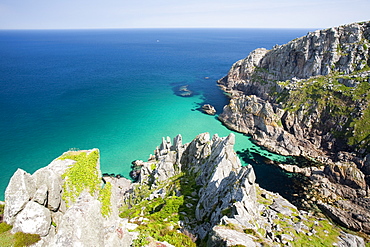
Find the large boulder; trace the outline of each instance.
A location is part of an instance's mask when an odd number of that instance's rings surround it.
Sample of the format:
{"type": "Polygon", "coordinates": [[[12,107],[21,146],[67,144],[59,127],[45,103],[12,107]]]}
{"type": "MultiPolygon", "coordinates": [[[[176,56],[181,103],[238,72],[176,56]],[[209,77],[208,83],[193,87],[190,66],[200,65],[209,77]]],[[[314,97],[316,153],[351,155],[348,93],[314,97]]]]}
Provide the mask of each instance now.
{"type": "Polygon", "coordinates": [[[16,216],[14,224],[12,230],[13,233],[18,232],[24,232],[26,233],[37,234],[41,236],[46,236],[49,232],[51,224],[51,215],[49,210],[43,206],[33,201],[29,201],[26,205],[24,209],[16,216]]]}
{"type": "Polygon", "coordinates": [[[30,174],[21,169],[17,169],[17,170],[11,178],[5,192],[5,200],[4,221],[9,224],[13,224],[15,217],[26,205],[33,196],[36,191],[35,183],[30,174]]]}

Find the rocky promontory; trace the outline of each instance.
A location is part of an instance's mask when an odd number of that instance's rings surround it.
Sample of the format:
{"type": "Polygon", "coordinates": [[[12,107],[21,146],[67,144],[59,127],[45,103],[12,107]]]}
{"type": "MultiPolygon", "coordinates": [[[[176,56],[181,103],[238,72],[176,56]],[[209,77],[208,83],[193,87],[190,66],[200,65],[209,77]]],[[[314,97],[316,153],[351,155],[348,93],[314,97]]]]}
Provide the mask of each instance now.
{"type": "Polygon", "coordinates": [[[235,137],[232,133],[228,137],[210,136],[207,132],[199,135],[190,143],[183,144],[181,135],[176,136],[172,142],[170,138],[163,138],[161,143],[147,162],[139,161],[134,162],[135,166],[140,168],[137,182],[133,183],[130,191],[126,193],[123,210],[120,216],[138,225],[139,236],[136,242],[139,246],[157,243],[163,246],[300,246],[308,245],[313,246],[365,246],[362,238],[344,232],[326,219],[323,215],[300,210],[278,194],[267,191],[260,187],[255,181],[256,177],[252,165],[242,166],[233,148],[235,137]]]}
{"type": "Polygon", "coordinates": [[[255,181],[256,177],[252,166],[248,165],[243,167],[233,148],[235,137],[232,133],[228,137],[211,136],[207,133],[202,133],[189,143],[183,144],[181,135],[176,136],[173,141],[165,137],[146,162],[138,160],[134,162],[137,172],[137,181],[133,182],[121,177],[101,176],[98,150],[68,151],[45,167],[38,170],[31,175],[20,169],[15,172],[6,190],[4,221],[12,226],[11,232],[22,232],[40,235],[42,239],[32,246],[200,246],[329,246],[334,245],[344,247],[365,247],[364,239],[344,231],[326,219],[322,214],[300,210],[278,194],[264,190],[255,181]]]}
{"type": "Polygon", "coordinates": [[[257,142],[275,152],[283,154],[302,155],[313,157],[317,157],[343,151],[355,151],[361,154],[365,154],[370,151],[369,138],[370,128],[368,124],[368,113],[370,62],[369,58],[370,40],[370,22],[364,22],[311,32],[284,45],[277,45],[271,50],[260,48],[252,52],[245,58],[235,63],[226,76],[219,80],[219,86],[231,95],[230,103],[225,108],[219,119],[227,126],[240,132],[252,135],[257,142]]]}
{"type": "Polygon", "coordinates": [[[369,233],[368,197],[370,180],[369,166],[370,140],[370,93],[370,22],[361,22],[311,32],[284,45],[277,45],[270,50],[259,48],[250,53],[246,58],[236,62],[225,77],[219,80],[220,87],[230,95],[230,103],[224,107],[223,112],[218,118],[229,128],[252,136],[254,141],[272,151],[283,155],[302,156],[312,161],[312,168],[281,166],[285,170],[292,172],[299,172],[309,177],[312,182],[312,188],[307,193],[311,203],[323,210],[335,221],[348,228],[369,233]],[[350,209],[356,209],[356,214],[350,209]]]}

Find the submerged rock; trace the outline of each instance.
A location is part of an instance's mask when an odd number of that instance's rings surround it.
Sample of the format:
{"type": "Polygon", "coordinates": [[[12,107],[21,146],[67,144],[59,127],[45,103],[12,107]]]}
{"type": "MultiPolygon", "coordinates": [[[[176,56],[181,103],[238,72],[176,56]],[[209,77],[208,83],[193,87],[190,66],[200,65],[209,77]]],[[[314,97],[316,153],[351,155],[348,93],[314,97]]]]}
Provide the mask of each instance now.
{"type": "Polygon", "coordinates": [[[178,90],[179,97],[180,96],[185,97],[189,97],[193,96],[194,92],[190,90],[188,85],[183,85],[185,86],[181,86],[178,90]]]}

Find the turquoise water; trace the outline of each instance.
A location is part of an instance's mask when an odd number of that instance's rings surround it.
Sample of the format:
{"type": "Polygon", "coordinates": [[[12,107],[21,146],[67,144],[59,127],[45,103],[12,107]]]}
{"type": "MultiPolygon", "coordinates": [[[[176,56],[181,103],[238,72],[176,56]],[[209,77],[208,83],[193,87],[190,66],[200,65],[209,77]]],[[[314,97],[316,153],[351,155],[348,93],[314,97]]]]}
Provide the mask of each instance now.
{"type": "MultiPolygon", "coordinates": [[[[197,109],[204,103],[214,104],[219,113],[228,100],[216,85],[216,80],[225,75],[234,62],[247,56],[249,52],[258,47],[270,48],[276,44],[283,44],[295,38],[306,34],[308,30],[298,29],[124,29],[120,30],[86,30],[0,31],[0,110],[2,117],[0,124],[0,141],[1,145],[0,162],[1,173],[0,194],[1,199],[10,178],[18,167],[30,173],[48,164],[55,158],[71,148],[85,149],[99,148],[101,152],[101,168],[104,173],[113,173],[128,176],[132,160],[140,159],[146,160],[160,142],[162,137],[181,134],[185,142],[189,142],[198,134],[204,132],[225,136],[231,133],[215,117],[203,114],[197,109]],[[175,89],[183,85],[187,85],[196,94],[191,97],[179,97],[175,89]]],[[[235,150],[251,150],[256,153],[269,154],[251,143],[248,137],[237,133],[235,150]]]]}

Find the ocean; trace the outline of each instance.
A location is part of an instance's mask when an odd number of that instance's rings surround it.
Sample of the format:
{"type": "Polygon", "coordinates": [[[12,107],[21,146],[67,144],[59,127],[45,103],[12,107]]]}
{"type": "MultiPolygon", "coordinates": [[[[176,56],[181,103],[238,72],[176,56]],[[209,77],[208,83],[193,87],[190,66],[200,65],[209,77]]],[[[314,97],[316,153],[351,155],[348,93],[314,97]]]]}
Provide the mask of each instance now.
{"type": "MultiPolygon", "coordinates": [[[[215,116],[206,115],[198,109],[204,103],[214,104],[219,114],[228,99],[216,85],[216,81],[226,74],[234,62],[245,57],[253,50],[260,47],[271,48],[276,44],[283,44],[314,30],[300,29],[105,29],[103,30],[0,30],[0,112],[2,116],[0,123],[0,141],[1,145],[0,162],[1,175],[0,186],[0,200],[4,199],[5,188],[14,172],[19,168],[31,173],[46,165],[69,149],[84,149],[99,148],[101,155],[101,169],[103,173],[114,173],[128,177],[132,161],[137,159],[146,160],[160,142],[162,137],[174,137],[181,133],[184,142],[189,142],[199,134],[205,132],[226,136],[232,132],[222,125],[215,116]],[[179,95],[179,89],[183,85],[193,92],[190,98],[179,95]]],[[[253,144],[249,137],[236,133],[235,150],[244,154],[244,163],[254,164],[258,181],[261,185],[283,194],[288,182],[287,175],[273,167],[265,165],[263,161],[265,157],[276,160],[284,160],[284,157],[270,153],[253,144]]]]}

